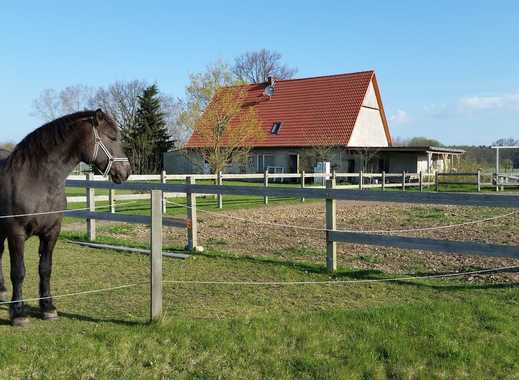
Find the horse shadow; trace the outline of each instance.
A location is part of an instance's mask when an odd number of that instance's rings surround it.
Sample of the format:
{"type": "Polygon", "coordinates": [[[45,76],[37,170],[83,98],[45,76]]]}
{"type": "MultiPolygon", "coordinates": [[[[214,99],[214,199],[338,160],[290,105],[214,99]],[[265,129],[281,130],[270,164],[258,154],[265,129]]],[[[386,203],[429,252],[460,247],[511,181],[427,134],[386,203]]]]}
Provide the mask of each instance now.
{"type": "MultiPolygon", "coordinates": [[[[102,318],[85,315],[78,314],[65,311],[58,310],[58,314],[60,319],[64,319],[75,320],[84,322],[97,323],[107,323],[120,325],[127,326],[143,326],[149,324],[149,322],[141,321],[132,321],[114,318],[102,318]]],[[[24,310],[27,316],[32,319],[41,319],[41,312],[38,307],[27,304],[24,305],[24,310]]],[[[5,325],[10,325],[11,323],[9,319],[0,318],[0,326],[5,325]]],[[[8,305],[1,305],[0,310],[4,310],[8,311],[9,308],[8,305]]]]}

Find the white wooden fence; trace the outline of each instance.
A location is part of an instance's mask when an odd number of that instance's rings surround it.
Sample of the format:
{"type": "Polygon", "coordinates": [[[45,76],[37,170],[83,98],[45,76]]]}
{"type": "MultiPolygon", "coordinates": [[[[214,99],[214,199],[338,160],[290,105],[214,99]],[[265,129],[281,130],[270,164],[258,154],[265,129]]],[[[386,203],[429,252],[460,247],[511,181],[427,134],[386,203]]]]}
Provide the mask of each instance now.
{"type": "MultiPolygon", "coordinates": [[[[354,184],[339,183],[338,188],[347,189],[368,189],[379,188],[383,191],[389,188],[397,188],[404,191],[408,188],[414,187],[422,191],[426,187],[435,185],[433,173],[409,173],[405,172],[399,173],[339,173],[334,172],[330,174],[320,173],[278,173],[274,174],[267,171],[263,173],[237,174],[230,174],[220,173],[216,175],[212,174],[195,174],[189,175],[167,174],[164,170],[161,174],[153,175],[130,175],[128,182],[147,181],[152,181],[165,184],[169,181],[186,181],[187,177],[196,180],[213,180],[219,185],[223,185],[225,180],[257,180],[266,188],[276,180],[283,181],[287,179],[296,180],[301,188],[309,187],[313,188],[320,186],[305,184],[307,179],[321,178],[325,181],[334,177],[337,182],[341,180],[355,182],[354,184]]],[[[126,194],[116,194],[116,190],[111,188],[108,195],[95,195],[95,201],[109,202],[110,212],[115,213],[116,201],[126,201],[143,200],[151,198],[148,193],[126,194]]],[[[98,175],[87,174],[86,177],[81,175],[70,175],[67,180],[76,180],[107,181],[105,177],[98,175]]],[[[67,196],[68,204],[81,203],[86,203],[89,197],[80,195],[78,196],[67,196]]],[[[164,192],[164,199],[175,197],[184,197],[185,193],[177,192],[164,192]]],[[[217,204],[219,208],[223,208],[223,195],[217,194],[217,204]]],[[[264,196],[264,203],[268,205],[268,196],[264,196]]],[[[166,202],[164,202],[163,211],[166,212],[166,202]]],[[[304,203],[304,196],[299,199],[304,203]]]]}
{"type": "Polygon", "coordinates": [[[161,285],[162,271],[162,225],[187,229],[187,248],[190,252],[202,249],[198,244],[196,195],[200,194],[256,196],[261,197],[278,196],[321,199],[325,200],[325,217],[327,254],[326,261],[327,269],[331,272],[336,271],[336,242],[343,242],[460,254],[472,254],[484,256],[501,256],[519,259],[519,246],[500,245],[472,242],[453,241],[340,231],[336,229],[336,200],[365,201],[475,206],[488,207],[519,208],[519,195],[509,195],[470,193],[400,192],[391,192],[352,190],[336,188],[336,177],[326,181],[326,188],[304,188],[204,185],[196,184],[194,177],[188,177],[185,183],[155,183],[127,182],[119,185],[105,181],[98,181],[92,175],[89,180],[70,179],[66,182],[66,186],[86,188],[88,196],[89,211],[73,211],[69,216],[87,219],[87,227],[89,239],[95,239],[95,220],[99,219],[151,225],[150,251],[151,266],[151,320],[160,318],[162,307],[162,289],[161,285]],[[138,216],[95,212],[95,189],[146,191],[150,193],[151,201],[151,216],[138,216]],[[186,219],[168,218],[163,216],[164,193],[184,193],[187,198],[186,219]]]}

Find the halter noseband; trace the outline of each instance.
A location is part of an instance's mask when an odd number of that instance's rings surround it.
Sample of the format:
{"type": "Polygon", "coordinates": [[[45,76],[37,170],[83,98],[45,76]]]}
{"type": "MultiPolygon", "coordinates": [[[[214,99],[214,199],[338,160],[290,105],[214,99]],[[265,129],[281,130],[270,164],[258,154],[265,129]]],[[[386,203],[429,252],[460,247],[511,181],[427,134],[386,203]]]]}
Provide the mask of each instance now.
{"type": "Polygon", "coordinates": [[[93,155],[91,160],[91,164],[94,164],[99,152],[100,148],[104,152],[108,159],[108,163],[105,170],[103,174],[104,177],[108,176],[112,167],[114,163],[119,162],[129,162],[129,158],[118,158],[113,156],[104,143],[100,137],[96,127],[98,125],[97,121],[93,118],[92,120],[92,124],[94,140],[94,150],[93,155]]]}

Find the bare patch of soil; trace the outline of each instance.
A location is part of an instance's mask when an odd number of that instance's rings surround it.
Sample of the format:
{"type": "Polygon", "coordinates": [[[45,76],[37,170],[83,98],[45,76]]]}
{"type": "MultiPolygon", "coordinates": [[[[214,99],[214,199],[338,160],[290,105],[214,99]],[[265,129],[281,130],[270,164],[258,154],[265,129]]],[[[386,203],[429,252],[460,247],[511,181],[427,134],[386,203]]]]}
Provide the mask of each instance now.
{"type": "MultiPolygon", "coordinates": [[[[296,205],[274,206],[208,213],[199,210],[199,245],[241,255],[276,257],[283,260],[325,263],[325,233],[321,231],[311,231],[277,226],[268,224],[281,224],[319,228],[324,228],[324,205],[320,202],[296,205]],[[226,215],[251,221],[246,222],[230,218],[226,215]]],[[[364,231],[407,229],[455,224],[509,213],[511,210],[468,207],[351,202],[337,202],[337,229],[364,231]]],[[[518,259],[445,254],[340,243],[338,247],[338,266],[360,269],[373,269],[391,273],[436,273],[473,270],[519,265],[518,259]]],[[[437,239],[483,242],[497,244],[519,245],[519,214],[493,221],[432,231],[415,233],[397,233],[403,236],[427,237],[437,239]]],[[[468,281],[518,281],[519,273],[500,273],[491,275],[469,277],[468,281]]],[[[166,243],[181,245],[185,244],[186,235],[184,230],[168,229],[165,234],[166,243]]],[[[148,229],[140,226],[129,233],[124,231],[110,236],[142,240],[147,239],[148,229]]]]}

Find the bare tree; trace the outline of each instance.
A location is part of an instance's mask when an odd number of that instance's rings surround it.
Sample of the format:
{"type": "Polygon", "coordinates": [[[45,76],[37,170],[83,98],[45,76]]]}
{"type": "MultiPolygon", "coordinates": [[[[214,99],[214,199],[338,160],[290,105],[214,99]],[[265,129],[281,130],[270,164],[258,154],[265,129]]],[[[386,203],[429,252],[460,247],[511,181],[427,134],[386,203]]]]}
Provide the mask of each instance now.
{"type": "Polygon", "coordinates": [[[58,91],[53,89],[49,89],[43,90],[39,97],[33,101],[32,110],[31,115],[38,118],[43,122],[49,122],[63,115],[84,110],[90,107],[94,92],[93,88],[79,84],[77,85],[68,86],[63,89],[58,91]]]}
{"type": "Polygon", "coordinates": [[[510,138],[501,138],[493,142],[492,145],[497,146],[518,146],[519,148],[519,140],[509,137],[510,138]]]}
{"type": "Polygon", "coordinates": [[[288,67],[288,66],[281,63],[282,55],[278,52],[265,49],[254,52],[248,52],[243,54],[235,59],[235,63],[232,70],[237,79],[243,82],[250,83],[265,83],[270,75],[277,79],[289,79],[293,77],[297,71],[297,69],[288,67]]]}
{"type": "Polygon", "coordinates": [[[379,159],[380,150],[373,147],[359,147],[352,150],[358,157],[360,164],[360,169],[364,172],[378,172],[378,162],[374,161],[379,159]]]}
{"type": "Polygon", "coordinates": [[[126,81],[128,82],[118,81],[105,88],[101,87],[97,90],[91,102],[91,107],[96,108],[98,107],[109,113],[121,130],[126,132],[135,127],[138,107],[138,98],[143,92],[147,85],[147,83],[141,80],[126,81]]]}
{"type": "Polygon", "coordinates": [[[180,145],[187,140],[195,128],[203,113],[212,100],[216,93],[222,88],[236,84],[229,66],[225,63],[221,61],[216,62],[207,66],[206,70],[202,72],[190,75],[190,81],[185,90],[185,99],[178,99],[175,109],[178,109],[178,114],[174,119],[174,123],[172,128],[178,130],[182,137],[177,139],[180,145]]]}
{"type": "Polygon", "coordinates": [[[181,146],[185,144],[190,136],[192,130],[182,122],[181,116],[183,111],[183,104],[182,100],[168,95],[161,94],[160,97],[161,107],[168,130],[171,137],[175,142],[175,146],[181,146]]]}
{"type": "Polygon", "coordinates": [[[244,162],[247,158],[253,143],[263,139],[264,133],[253,106],[243,107],[243,100],[246,95],[246,89],[242,86],[235,86],[220,89],[194,128],[195,144],[199,146],[197,150],[209,165],[215,174],[224,170],[225,166],[233,162],[244,162]]]}

